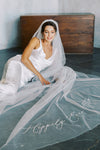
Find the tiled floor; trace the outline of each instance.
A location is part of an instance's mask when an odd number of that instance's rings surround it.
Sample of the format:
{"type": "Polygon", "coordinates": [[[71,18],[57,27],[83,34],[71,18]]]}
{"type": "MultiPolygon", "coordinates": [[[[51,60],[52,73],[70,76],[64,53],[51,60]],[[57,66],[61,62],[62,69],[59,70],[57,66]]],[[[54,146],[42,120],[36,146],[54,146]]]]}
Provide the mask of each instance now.
{"type": "MultiPolygon", "coordinates": [[[[44,148],[40,149],[43,150],[100,150],[100,125],[94,129],[82,135],[71,140],[67,141],[44,148]]],[[[90,74],[92,74],[100,76],[100,49],[95,47],[93,55],[80,55],[72,54],[66,55],[66,65],[71,67],[76,71],[82,72],[90,74]]],[[[19,53],[21,53],[21,49],[17,48],[11,48],[13,49],[1,50],[0,53],[0,78],[1,78],[3,70],[4,65],[7,60],[8,59],[13,56],[19,53]]]]}

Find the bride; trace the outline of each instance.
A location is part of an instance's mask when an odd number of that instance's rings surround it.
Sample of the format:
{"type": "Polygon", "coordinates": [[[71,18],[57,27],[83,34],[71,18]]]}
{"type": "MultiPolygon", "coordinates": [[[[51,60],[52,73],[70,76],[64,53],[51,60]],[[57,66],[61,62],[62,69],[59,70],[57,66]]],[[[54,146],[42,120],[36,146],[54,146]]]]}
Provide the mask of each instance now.
{"type": "Polygon", "coordinates": [[[60,142],[71,139],[82,134],[87,131],[92,129],[100,124],[100,78],[95,76],[87,75],[83,73],[76,72],[70,68],[64,65],[66,61],[63,47],[59,32],[58,23],[52,19],[48,19],[43,21],[33,36],[28,45],[25,49],[22,55],[18,55],[8,60],[6,64],[0,85],[0,144],[0,150],[7,150],[11,149],[26,150],[28,149],[33,150],[37,149],[60,142]]]}
{"type": "MultiPolygon", "coordinates": [[[[33,36],[29,43],[25,49],[22,55],[18,55],[8,60],[8,61],[5,66],[4,73],[1,81],[0,88],[0,93],[11,94],[16,93],[20,87],[25,86],[25,84],[29,81],[35,76],[37,76],[40,81],[41,81],[42,85],[46,85],[50,84],[50,81],[46,80],[40,72],[46,68],[48,68],[46,71],[47,72],[53,75],[52,72],[52,71],[56,71],[59,69],[60,71],[61,66],[63,66],[65,62],[65,58],[64,51],[60,37],[59,32],[58,26],[56,21],[52,20],[45,20],[41,25],[37,31],[33,36]],[[51,67],[51,69],[49,69],[50,65],[51,67]]],[[[75,72],[73,74],[69,74],[75,79],[75,72]]],[[[69,73],[71,71],[73,70],[71,68],[67,68],[69,73]]]]}

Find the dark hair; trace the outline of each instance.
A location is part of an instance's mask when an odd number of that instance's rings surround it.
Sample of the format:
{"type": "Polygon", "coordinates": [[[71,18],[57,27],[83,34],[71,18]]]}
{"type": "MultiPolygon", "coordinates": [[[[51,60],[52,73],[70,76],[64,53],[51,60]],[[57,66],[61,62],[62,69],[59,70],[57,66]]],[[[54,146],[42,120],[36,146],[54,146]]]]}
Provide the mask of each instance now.
{"type": "Polygon", "coordinates": [[[47,21],[49,22],[45,22],[42,26],[41,33],[43,33],[45,29],[45,27],[49,25],[53,27],[54,27],[56,33],[57,29],[57,28],[55,24],[56,23],[51,22],[53,21],[47,21]]]}

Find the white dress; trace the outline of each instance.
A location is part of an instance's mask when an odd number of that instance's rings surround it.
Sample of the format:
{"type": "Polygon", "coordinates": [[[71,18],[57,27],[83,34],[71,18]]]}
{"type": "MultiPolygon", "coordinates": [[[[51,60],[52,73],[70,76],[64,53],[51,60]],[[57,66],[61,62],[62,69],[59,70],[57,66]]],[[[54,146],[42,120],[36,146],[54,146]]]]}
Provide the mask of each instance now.
{"type": "MultiPolygon", "coordinates": [[[[0,131],[0,150],[23,150],[21,149],[28,150],[26,149],[34,150],[50,145],[64,141],[69,140],[82,134],[92,129],[100,124],[100,77],[93,76],[82,73],[77,73],[70,68],[66,66],[64,66],[57,71],[54,75],[56,79],[59,79],[54,83],[50,83],[52,84],[42,86],[41,81],[37,80],[25,85],[25,83],[33,78],[34,74],[24,66],[21,62],[21,55],[18,55],[8,60],[4,70],[4,74],[0,86],[0,131]],[[6,95],[6,97],[2,98],[4,101],[1,100],[1,94],[6,95]],[[7,95],[5,93],[16,93],[17,94],[7,95]]],[[[45,59],[45,55],[42,48],[41,41],[40,42],[40,46],[37,50],[33,50],[32,54],[30,57],[30,59],[38,71],[42,70],[46,67],[50,66],[54,63],[55,53],[49,59],[45,59]]],[[[46,69],[46,74],[48,73],[46,69]]]]}
{"type": "MultiPolygon", "coordinates": [[[[2,79],[0,85],[0,93],[10,94],[15,93],[16,93],[19,88],[23,86],[34,77],[34,73],[27,68],[21,61],[21,55],[16,55],[16,56],[9,59],[6,64],[5,67],[2,79]]],[[[43,50],[41,40],[40,41],[40,47],[37,49],[35,49],[33,50],[31,55],[30,58],[29,58],[34,66],[39,72],[52,64],[54,58],[54,54],[48,59],[45,58],[46,56],[43,50]]]]}

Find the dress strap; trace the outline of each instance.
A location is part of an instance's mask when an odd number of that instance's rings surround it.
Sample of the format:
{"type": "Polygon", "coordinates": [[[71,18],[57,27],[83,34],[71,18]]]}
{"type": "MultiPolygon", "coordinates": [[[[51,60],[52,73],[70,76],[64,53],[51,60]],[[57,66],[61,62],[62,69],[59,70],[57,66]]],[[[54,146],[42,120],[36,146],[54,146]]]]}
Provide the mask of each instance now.
{"type": "Polygon", "coordinates": [[[39,50],[43,47],[42,46],[41,39],[39,39],[40,43],[40,46],[36,49],[39,50]]]}

